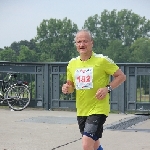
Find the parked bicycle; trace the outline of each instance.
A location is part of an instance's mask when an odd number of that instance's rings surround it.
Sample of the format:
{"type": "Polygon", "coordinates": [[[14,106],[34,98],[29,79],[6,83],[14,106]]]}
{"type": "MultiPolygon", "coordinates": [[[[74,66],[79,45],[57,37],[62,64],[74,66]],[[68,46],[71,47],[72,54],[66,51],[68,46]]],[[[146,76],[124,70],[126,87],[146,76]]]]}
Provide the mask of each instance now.
{"type": "Polygon", "coordinates": [[[29,105],[30,101],[30,92],[29,88],[27,84],[27,82],[19,80],[17,80],[17,74],[15,73],[7,73],[8,79],[6,82],[5,79],[1,80],[0,79],[1,85],[0,98],[0,102],[3,103],[7,103],[9,107],[13,110],[18,111],[20,111],[24,109],[29,105]],[[13,81],[11,84],[12,79],[13,81]]]}

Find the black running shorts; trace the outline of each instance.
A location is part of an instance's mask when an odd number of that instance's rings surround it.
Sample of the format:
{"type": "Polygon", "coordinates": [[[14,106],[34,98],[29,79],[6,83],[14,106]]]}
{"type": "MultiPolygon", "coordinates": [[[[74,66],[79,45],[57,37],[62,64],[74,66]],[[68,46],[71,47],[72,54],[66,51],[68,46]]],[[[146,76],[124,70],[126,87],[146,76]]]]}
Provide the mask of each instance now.
{"type": "Polygon", "coordinates": [[[84,134],[84,132],[91,134],[93,134],[97,137],[100,138],[102,137],[103,129],[103,124],[105,123],[107,116],[103,114],[92,114],[94,115],[86,116],[77,116],[78,124],[79,125],[79,129],[82,135],[84,134]]]}

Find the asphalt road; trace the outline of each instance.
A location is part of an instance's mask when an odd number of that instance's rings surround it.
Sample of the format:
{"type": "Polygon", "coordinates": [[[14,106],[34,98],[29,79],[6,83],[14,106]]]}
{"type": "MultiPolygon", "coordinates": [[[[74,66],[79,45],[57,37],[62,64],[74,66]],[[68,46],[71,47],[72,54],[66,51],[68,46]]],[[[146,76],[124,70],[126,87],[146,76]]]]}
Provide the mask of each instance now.
{"type": "MultiPolygon", "coordinates": [[[[11,111],[8,109],[0,109],[0,118],[1,122],[0,129],[0,150],[59,150],[82,150],[81,143],[81,136],[79,132],[77,123],[76,118],[76,112],[58,111],[51,111],[35,109],[26,109],[22,111],[16,112],[18,111],[11,111]]],[[[150,119],[132,126],[127,129],[123,130],[113,130],[105,129],[101,141],[104,150],[150,150],[150,119]]],[[[124,119],[129,118],[135,116],[132,114],[110,114],[106,121],[105,126],[107,126],[124,119]]]]}

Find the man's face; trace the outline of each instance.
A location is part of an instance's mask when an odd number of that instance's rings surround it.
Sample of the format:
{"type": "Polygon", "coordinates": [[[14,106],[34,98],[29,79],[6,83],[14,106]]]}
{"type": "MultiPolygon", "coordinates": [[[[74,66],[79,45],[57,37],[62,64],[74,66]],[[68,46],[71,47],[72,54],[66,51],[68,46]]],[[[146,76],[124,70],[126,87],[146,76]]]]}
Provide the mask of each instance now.
{"type": "Polygon", "coordinates": [[[88,53],[92,51],[93,41],[92,42],[90,35],[86,32],[82,31],[80,32],[76,35],[76,39],[75,43],[76,41],[76,46],[77,50],[80,54],[84,54],[88,53]]]}

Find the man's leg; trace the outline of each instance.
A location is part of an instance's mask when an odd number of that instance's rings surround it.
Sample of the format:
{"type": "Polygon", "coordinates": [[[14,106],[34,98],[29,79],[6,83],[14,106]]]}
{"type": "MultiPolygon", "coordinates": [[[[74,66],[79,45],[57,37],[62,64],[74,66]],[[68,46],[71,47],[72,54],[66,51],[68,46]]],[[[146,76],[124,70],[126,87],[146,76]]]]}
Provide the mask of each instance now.
{"type": "MultiPolygon", "coordinates": [[[[95,142],[92,138],[85,135],[83,135],[82,140],[82,144],[83,150],[95,150],[94,148],[95,142]]],[[[97,150],[99,146],[97,146],[97,149],[96,150],[97,150]]]]}
{"type": "Polygon", "coordinates": [[[103,150],[102,146],[100,144],[99,140],[95,142],[96,148],[94,150],[103,150]],[[98,149],[97,148],[98,145],[98,149]],[[97,143],[97,144],[96,145],[96,143],[97,143]]]}
{"type": "Polygon", "coordinates": [[[103,149],[100,144],[100,141],[99,140],[95,141],[90,138],[91,137],[83,136],[82,140],[83,150],[103,150],[103,149]]]}
{"type": "Polygon", "coordinates": [[[98,149],[100,145],[100,141],[98,139],[96,142],[95,140],[94,146],[94,150],[98,150],[98,149]]]}
{"type": "Polygon", "coordinates": [[[83,150],[103,150],[100,146],[100,141],[98,139],[102,137],[103,127],[103,125],[106,119],[106,116],[104,115],[93,115],[86,117],[82,116],[78,116],[77,118],[79,126],[80,131],[82,135],[82,144],[83,150]]]}
{"type": "Polygon", "coordinates": [[[102,136],[103,129],[103,125],[106,120],[106,116],[104,115],[90,115],[92,116],[88,116],[86,120],[84,129],[82,142],[83,146],[83,149],[86,150],[103,150],[101,146],[100,145],[99,137],[100,139],[102,136]]]}

